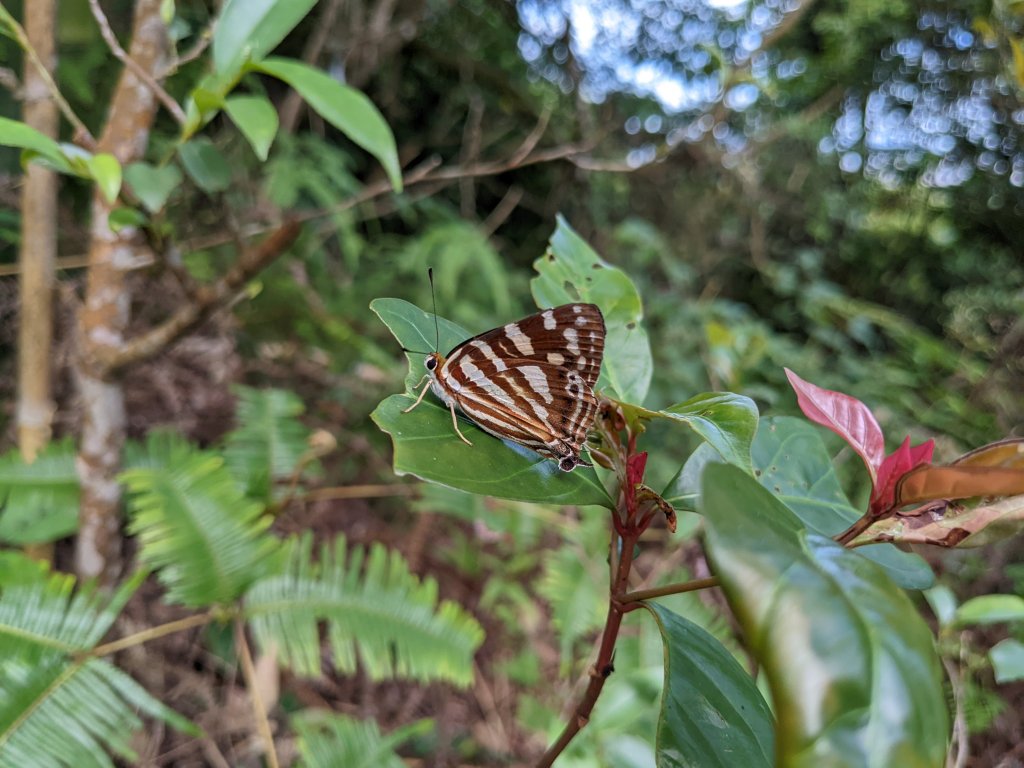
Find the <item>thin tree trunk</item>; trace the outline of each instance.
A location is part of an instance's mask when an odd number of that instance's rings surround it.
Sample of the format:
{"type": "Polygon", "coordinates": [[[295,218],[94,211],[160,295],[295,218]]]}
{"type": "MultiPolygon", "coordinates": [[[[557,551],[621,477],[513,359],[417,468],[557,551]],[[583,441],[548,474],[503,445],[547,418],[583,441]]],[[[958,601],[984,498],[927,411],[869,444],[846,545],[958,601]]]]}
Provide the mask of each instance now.
{"type": "MultiPolygon", "coordinates": [[[[75,565],[79,577],[95,577],[108,586],[118,578],[121,567],[120,505],[121,495],[116,476],[120,468],[125,435],[125,412],[123,388],[118,376],[110,372],[105,362],[120,353],[130,317],[131,298],[127,282],[138,245],[138,232],[130,227],[113,232],[107,223],[113,207],[95,190],[93,199],[86,294],[79,318],[79,346],[76,373],[83,411],[82,431],[76,463],[81,484],[80,528],[76,544],[75,565]]],[[[156,96],[126,68],[121,74],[111,104],[107,123],[99,142],[99,151],[112,153],[123,165],[143,157],[158,104],[156,96]]],[[[148,73],[160,71],[166,51],[167,30],[160,16],[161,0],[138,0],[135,6],[129,56],[148,73]]]]}
{"type": "MultiPolygon", "coordinates": [[[[54,406],[51,397],[51,352],[53,329],[53,287],[56,252],[57,186],[56,174],[33,162],[27,168],[21,193],[21,239],[19,259],[20,279],[19,283],[18,444],[24,460],[30,464],[49,441],[54,406]]],[[[23,116],[26,124],[51,138],[57,138],[59,112],[42,77],[26,55],[24,70],[24,95],[23,116]]],[[[26,6],[24,25],[29,44],[48,71],[53,72],[56,64],[54,39],[55,33],[56,0],[34,0],[26,6]]],[[[41,559],[52,559],[52,544],[27,547],[29,553],[41,559]]]]}

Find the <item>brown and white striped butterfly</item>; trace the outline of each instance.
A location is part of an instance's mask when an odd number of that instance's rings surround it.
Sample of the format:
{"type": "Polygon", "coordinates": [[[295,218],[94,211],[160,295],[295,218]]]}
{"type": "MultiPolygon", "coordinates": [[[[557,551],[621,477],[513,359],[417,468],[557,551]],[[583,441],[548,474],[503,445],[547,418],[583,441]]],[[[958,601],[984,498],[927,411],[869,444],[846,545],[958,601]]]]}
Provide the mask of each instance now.
{"type": "Polygon", "coordinates": [[[464,341],[444,356],[436,352],[427,355],[425,363],[429,379],[408,412],[417,407],[430,387],[451,412],[455,432],[467,444],[473,445],[459,430],[455,410],[456,406],[483,430],[499,438],[520,444],[558,462],[559,469],[570,471],[579,465],[592,466],[579,457],[599,407],[593,388],[599,376],[605,341],[605,324],[599,308],[592,304],[575,303],[547,309],[464,341]]]}

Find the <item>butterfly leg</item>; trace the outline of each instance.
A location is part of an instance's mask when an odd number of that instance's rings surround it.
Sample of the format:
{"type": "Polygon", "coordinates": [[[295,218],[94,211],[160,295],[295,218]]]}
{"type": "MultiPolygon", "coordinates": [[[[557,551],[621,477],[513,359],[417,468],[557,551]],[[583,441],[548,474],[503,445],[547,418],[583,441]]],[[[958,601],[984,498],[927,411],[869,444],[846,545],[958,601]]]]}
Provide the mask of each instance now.
{"type": "MultiPolygon", "coordinates": [[[[427,380],[414,404],[401,412],[405,413],[410,412],[418,406],[422,400],[430,386],[429,376],[423,376],[427,380]]],[[[418,387],[424,382],[422,378],[421,381],[415,386],[418,387]]]]}
{"type": "Polygon", "coordinates": [[[454,401],[448,405],[451,412],[454,430],[461,440],[468,445],[472,446],[472,444],[461,432],[458,427],[454,401]]]}

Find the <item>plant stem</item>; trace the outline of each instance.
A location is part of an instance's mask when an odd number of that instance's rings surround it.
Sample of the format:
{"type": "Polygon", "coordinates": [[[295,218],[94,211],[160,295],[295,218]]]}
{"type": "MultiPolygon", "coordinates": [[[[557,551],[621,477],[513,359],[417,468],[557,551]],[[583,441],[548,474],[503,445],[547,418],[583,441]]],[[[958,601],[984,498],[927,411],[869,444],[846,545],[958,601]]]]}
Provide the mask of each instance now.
{"type": "Polygon", "coordinates": [[[190,616],[158,626],[150,628],[96,647],[91,651],[90,656],[101,657],[174,633],[195,627],[202,626],[214,620],[217,616],[212,611],[190,616]]]}
{"type": "Polygon", "coordinates": [[[559,737],[548,749],[537,763],[537,768],[549,768],[573,738],[588,722],[593,708],[605,682],[614,669],[612,662],[615,646],[625,609],[621,597],[625,595],[635,547],[641,531],[630,528],[625,531],[621,537],[612,536],[612,546],[621,543],[617,565],[612,582],[608,612],[600,643],[597,659],[590,671],[590,680],[584,693],[559,737]]]}
{"type": "Polygon", "coordinates": [[[257,684],[255,667],[245,634],[244,624],[241,619],[236,618],[235,627],[235,639],[246,687],[250,695],[258,732],[264,743],[265,754],[269,768],[279,768],[279,764],[273,737],[268,718],[266,707],[257,684]]]}
{"type": "Polygon", "coordinates": [[[672,584],[660,587],[629,592],[620,597],[620,603],[627,604],[664,596],[700,590],[719,586],[719,581],[717,577],[702,578],[682,583],[672,584]]]}

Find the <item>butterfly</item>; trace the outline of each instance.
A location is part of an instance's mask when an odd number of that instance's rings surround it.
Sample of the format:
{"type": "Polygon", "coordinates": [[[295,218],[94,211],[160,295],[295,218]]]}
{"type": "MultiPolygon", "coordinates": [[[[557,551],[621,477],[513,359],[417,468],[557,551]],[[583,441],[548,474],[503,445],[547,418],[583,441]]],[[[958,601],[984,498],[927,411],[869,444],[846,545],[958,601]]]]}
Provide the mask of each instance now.
{"type": "Polygon", "coordinates": [[[445,356],[433,351],[426,356],[427,380],[414,404],[403,412],[407,413],[417,407],[430,388],[451,412],[455,432],[464,443],[473,445],[458,429],[456,406],[483,430],[501,439],[521,444],[558,463],[560,469],[567,472],[580,465],[593,466],[579,457],[599,407],[593,389],[600,372],[606,332],[603,316],[596,304],[574,303],[547,309],[465,340],[445,356]]]}

